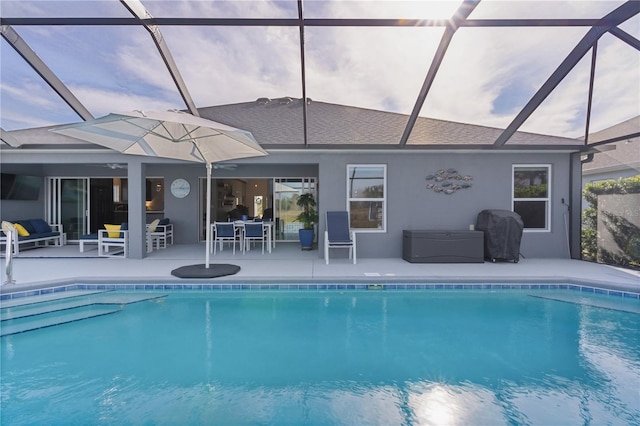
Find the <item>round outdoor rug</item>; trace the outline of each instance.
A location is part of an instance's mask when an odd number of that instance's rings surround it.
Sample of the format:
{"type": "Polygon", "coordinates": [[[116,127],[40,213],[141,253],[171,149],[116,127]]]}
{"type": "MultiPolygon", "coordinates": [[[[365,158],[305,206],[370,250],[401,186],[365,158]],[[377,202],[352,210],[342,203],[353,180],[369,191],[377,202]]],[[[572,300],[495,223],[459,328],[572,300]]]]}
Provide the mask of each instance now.
{"type": "Polygon", "coordinates": [[[239,266],[230,264],[210,264],[208,269],[204,264],[197,264],[195,265],[188,265],[180,267],[171,271],[171,275],[181,278],[213,278],[223,276],[236,274],[241,269],[239,266]]]}

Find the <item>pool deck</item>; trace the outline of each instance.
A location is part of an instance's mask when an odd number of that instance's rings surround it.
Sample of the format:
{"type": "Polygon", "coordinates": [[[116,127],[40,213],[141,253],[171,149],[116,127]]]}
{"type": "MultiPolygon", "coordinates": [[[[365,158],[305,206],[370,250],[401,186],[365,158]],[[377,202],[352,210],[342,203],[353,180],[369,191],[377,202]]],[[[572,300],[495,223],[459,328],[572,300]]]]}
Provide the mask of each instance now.
{"type": "Polygon", "coordinates": [[[242,270],[234,275],[210,279],[180,279],[171,275],[172,269],[191,264],[204,263],[204,245],[176,245],[149,253],[145,259],[98,258],[96,249],[80,254],[77,245],[41,248],[25,251],[13,259],[13,284],[6,284],[5,259],[2,259],[2,285],[0,294],[70,284],[128,284],[141,283],[154,284],[207,283],[211,284],[242,283],[368,283],[372,284],[413,282],[418,283],[572,283],[609,289],[640,293],[640,272],[583,261],[566,259],[521,259],[518,263],[506,262],[417,264],[407,262],[400,258],[379,259],[359,258],[356,266],[347,258],[332,258],[328,266],[317,250],[302,252],[296,244],[279,243],[272,253],[261,254],[259,249],[233,255],[229,248],[211,258],[211,264],[228,263],[240,266],[242,270]]]}

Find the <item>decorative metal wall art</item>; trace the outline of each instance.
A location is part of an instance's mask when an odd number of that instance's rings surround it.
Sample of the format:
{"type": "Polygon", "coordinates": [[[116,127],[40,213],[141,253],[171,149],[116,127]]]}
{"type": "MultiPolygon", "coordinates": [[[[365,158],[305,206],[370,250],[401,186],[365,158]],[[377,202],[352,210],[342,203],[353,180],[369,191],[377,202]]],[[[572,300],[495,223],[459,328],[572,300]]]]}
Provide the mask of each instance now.
{"type": "Polygon", "coordinates": [[[469,175],[461,175],[456,169],[450,168],[448,169],[440,169],[434,174],[427,175],[425,179],[430,182],[426,186],[426,188],[438,193],[443,193],[447,195],[450,195],[461,189],[466,189],[472,186],[473,177],[469,175]]]}

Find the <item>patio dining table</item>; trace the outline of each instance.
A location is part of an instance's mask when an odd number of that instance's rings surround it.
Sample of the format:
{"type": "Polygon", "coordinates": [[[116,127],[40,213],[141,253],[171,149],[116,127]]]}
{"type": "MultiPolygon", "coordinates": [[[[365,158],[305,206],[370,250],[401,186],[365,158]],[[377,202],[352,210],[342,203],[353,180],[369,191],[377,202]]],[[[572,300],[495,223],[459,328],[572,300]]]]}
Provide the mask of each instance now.
{"type": "MultiPolygon", "coordinates": [[[[266,221],[258,222],[251,220],[244,221],[242,220],[234,220],[234,226],[236,230],[239,230],[240,246],[243,247],[244,237],[244,225],[247,223],[262,223],[266,230],[268,252],[271,253],[272,246],[274,249],[276,244],[274,234],[275,230],[273,221],[266,221]]],[[[215,231],[214,223],[213,225],[212,223],[211,228],[212,236],[215,231]]]]}

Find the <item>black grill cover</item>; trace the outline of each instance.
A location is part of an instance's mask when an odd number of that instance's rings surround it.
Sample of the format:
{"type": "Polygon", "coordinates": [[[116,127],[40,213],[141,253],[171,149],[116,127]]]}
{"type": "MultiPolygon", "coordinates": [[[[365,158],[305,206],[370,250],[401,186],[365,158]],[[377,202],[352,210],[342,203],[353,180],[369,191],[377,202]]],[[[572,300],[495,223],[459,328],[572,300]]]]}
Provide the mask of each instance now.
{"type": "Polygon", "coordinates": [[[519,261],[520,247],[524,224],[519,214],[508,210],[491,209],[482,211],[477,215],[476,230],[484,231],[485,258],[492,261],[499,260],[510,260],[515,262],[519,261]]]}

